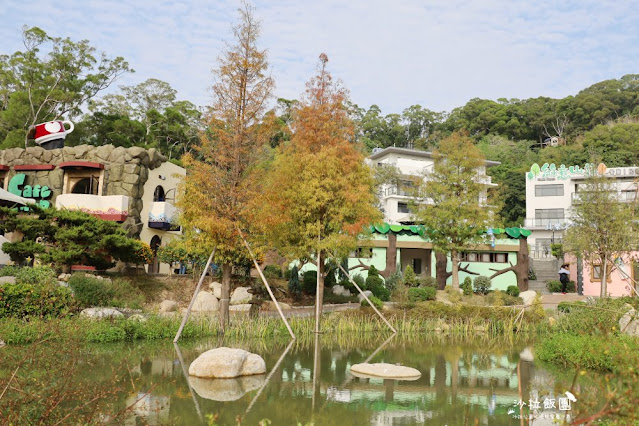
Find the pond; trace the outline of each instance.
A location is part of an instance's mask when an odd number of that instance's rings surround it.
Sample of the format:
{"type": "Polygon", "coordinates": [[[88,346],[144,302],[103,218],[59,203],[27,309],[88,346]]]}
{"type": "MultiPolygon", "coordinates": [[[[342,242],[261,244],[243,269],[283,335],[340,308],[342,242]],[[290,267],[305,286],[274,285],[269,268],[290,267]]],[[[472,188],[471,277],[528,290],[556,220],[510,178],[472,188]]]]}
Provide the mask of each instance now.
{"type": "MultiPolygon", "coordinates": [[[[46,377],[67,378],[77,391],[76,398],[90,399],[81,392],[88,392],[109,401],[95,408],[93,419],[108,423],[119,412],[118,424],[208,424],[212,414],[220,425],[244,424],[256,425],[263,419],[269,419],[273,425],[305,424],[332,425],[487,424],[491,425],[552,424],[557,418],[569,420],[580,401],[570,401],[564,392],[571,390],[578,395],[589,385],[580,378],[573,384],[575,373],[549,369],[534,362],[528,340],[512,342],[504,338],[463,340],[447,337],[415,338],[366,335],[357,337],[318,336],[292,342],[255,340],[231,341],[217,340],[185,341],[177,348],[170,342],[141,343],[83,346],[74,350],[75,357],[65,359],[70,352],[58,356],[57,362],[36,364],[29,370],[30,378],[15,379],[14,390],[27,387],[32,376],[49,383],[46,377]],[[262,355],[267,364],[267,374],[242,379],[208,380],[184,377],[189,365],[201,352],[219,346],[239,347],[262,355]],[[400,364],[419,369],[422,377],[412,381],[355,378],[348,372],[351,365],[367,361],[400,364]],[[37,374],[38,367],[47,371],[37,374]],[[527,419],[533,413],[535,421],[527,419]]],[[[26,348],[7,348],[5,360],[19,360],[26,348]]],[[[0,415],[16,395],[9,391],[0,405],[0,415]]],[[[14,371],[4,362],[0,377],[5,380],[14,371]]],[[[51,354],[61,348],[49,347],[43,352],[51,354]]],[[[74,403],[68,401],[61,405],[70,410],[74,403]]]]}

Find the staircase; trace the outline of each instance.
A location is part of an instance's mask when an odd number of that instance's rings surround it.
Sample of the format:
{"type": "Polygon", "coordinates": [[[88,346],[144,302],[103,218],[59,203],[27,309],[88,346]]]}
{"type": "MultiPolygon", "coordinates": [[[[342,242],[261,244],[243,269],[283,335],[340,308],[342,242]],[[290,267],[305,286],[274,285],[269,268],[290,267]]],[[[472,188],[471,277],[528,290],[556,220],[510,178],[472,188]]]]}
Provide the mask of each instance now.
{"type": "Polygon", "coordinates": [[[536,280],[529,280],[529,290],[536,291],[543,295],[546,294],[550,294],[546,287],[546,282],[552,280],[558,280],[558,268],[556,259],[531,259],[531,265],[536,275],[536,280]]]}
{"type": "Polygon", "coordinates": [[[558,265],[558,261],[555,259],[531,259],[531,265],[536,275],[536,280],[545,282],[551,280],[559,280],[558,272],[559,268],[558,265]]]}
{"type": "Polygon", "coordinates": [[[547,289],[545,281],[533,280],[529,280],[528,285],[528,290],[536,291],[542,295],[546,295],[551,294],[547,289]]]}

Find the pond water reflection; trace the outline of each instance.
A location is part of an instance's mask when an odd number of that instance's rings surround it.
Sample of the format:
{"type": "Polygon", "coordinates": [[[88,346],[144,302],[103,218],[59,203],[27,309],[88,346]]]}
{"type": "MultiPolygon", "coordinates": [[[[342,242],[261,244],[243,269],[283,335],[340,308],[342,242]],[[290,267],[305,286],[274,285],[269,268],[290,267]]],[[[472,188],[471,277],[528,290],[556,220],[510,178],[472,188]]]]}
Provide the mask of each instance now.
{"type": "Polygon", "coordinates": [[[559,410],[558,402],[571,387],[572,376],[560,377],[534,365],[528,342],[513,344],[490,342],[467,344],[450,341],[431,341],[392,339],[386,342],[370,338],[364,341],[340,342],[324,337],[289,344],[263,341],[231,342],[210,341],[184,345],[179,349],[163,348],[150,357],[142,353],[133,373],[140,390],[127,396],[126,405],[134,405],[126,424],[189,424],[206,423],[206,414],[218,415],[218,424],[226,425],[237,424],[237,417],[241,418],[243,424],[254,425],[266,417],[276,425],[296,424],[341,425],[472,424],[552,424],[555,419],[570,420],[571,410],[559,410]],[[187,382],[185,372],[189,364],[203,351],[220,345],[239,347],[261,354],[266,360],[268,375],[238,379],[210,380],[192,378],[187,382]],[[410,381],[356,378],[348,372],[351,365],[365,361],[395,363],[415,367],[423,374],[418,380],[410,381]],[[537,419],[530,421],[528,417],[532,411],[537,419]],[[548,403],[551,399],[555,402],[553,407],[548,403]]]}

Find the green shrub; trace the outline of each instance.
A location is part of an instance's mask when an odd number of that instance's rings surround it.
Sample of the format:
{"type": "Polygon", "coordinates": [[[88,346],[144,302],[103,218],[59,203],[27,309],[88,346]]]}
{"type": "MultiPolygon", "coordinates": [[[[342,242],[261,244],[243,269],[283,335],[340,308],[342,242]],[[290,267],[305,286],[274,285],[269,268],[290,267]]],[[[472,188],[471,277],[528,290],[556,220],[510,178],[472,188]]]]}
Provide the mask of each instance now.
{"type": "Polygon", "coordinates": [[[514,297],[518,297],[519,296],[520,290],[517,285],[511,285],[507,287],[506,293],[509,295],[514,297]]]}
{"type": "Polygon", "coordinates": [[[472,284],[472,279],[468,276],[466,276],[461,286],[464,296],[468,296],[472,295],[473,291],[472,284]]]}
{"type": "Polygon", "coordinates": [[[400,286],[404,285],[403,278],[401,271],[397,270],[388,277],[385,282],[386,288],[390,290],[391,292],[393,291],[400,286]]]}
{"type": "Polygon", "coordinates": [[[408,297],[409,301],[414,302],[420,301],[435,300],[436,294],[436,290],[431,287],[423,287],[421,288],[410,288],[408,291],[408,297]]]}
{"type": "Polygon", "coordinates": [[[556,363],[561,365],[586,369],[610,371],[617,371],[617,365],[614,359],[623,357],[627,350],[619,338],[609,339],[594,339],[590,336],[586,335],[582,336],[561,333],[559,334],[551,335],[541,341],[535,348],[535,355],[542,361],[556,363]]]}
{"type": "Polygon", "coordinates": [[[490,306],[505,306],[504,293],[498,290],[494,291],[492,291],[487,294],[485,299],[487,304],[490,306]]]}
{"type": "Polygon", "coordinates": [[[412,287],[417,287],[419,284],[419,280],[413,269],[411,265],[408,265],[404,270],[403,274],[404,278],[404,283],[409,286],[412,287]]]}
{"type": "Polygon", "coordinates": [[[289,281],[291,277],[291,270],[292,269],[288,268],[283,271],[283,278],[287,281],[289,281]]]}
{"type": "MultiPolygon", "coordinates": [[[[362,275],[358,274],[355,274],[352,278],[352,279],[360,288],[363,291],[367,289],[365,280],[362,275]]],[[[356,291],[357,291],[354,287],[352,288],[356,291]]]]}
{"type": "Polygon", "coordinates": [[[111,284],[107,281],[99,279],[84,273],[74,273],[69,280],[69,284],[74,293],[76,299],[81,308],[100,306],[108,306],[116,294],[111,284]]]}
{"type": "Polygon", "coordinates": [[[334,269],[329,269],[326,276],[324,280],[324,283],[325,287],[332,287],[337,284],[336,276],[335,271],[334,269]]]}
{"type": "Polygon", "coordinates": [[[453,289],[451,285],[445,287],[445,292],[446,292],[448,296],[447,296],[449,301],[454,303],[461,302],[462,298],[462,293],[458,290],[453,289]]]}
{"type": "Polygon", "coordinates": [[[264,268],[263,273],[266,278],[271,279],[277,279],[282,278],[282,269],[277,265],[266,265],[264,268]]]}
{"type": "Polygon", "coordinates": [[[9,276],[16,276],[16,275],[20,268],[16,266],[10,265],[8,265],[1,268],[0,269],[0,277],[9,276]]]}
{"type": "Polygon", "coordinates": [[[390,291],[385,287],[383,279],[379,275],[376,268],[373,265],[369,270],[369,274],[365,282],[365,287],[372,292],[374,296],[383,301],[388,301],[390,298],[390,291]]]}
{"type": "Polygon", "coordinates": [[[438,287],[437,279],[435,277],[429,276],[425,276],[421,278],[420,277],[420,282],[419,287],[431,287],[435,289],[439,288],[438,287]]]}
{"type": "Polygon", "coordinates": [[[487,294],[491,286],[491,282],[490,278],[483,276],[477,276],[474,280],[473,285],[475,293],[482,294],[487,294]]]}
{"type": "Polygon", "coordinates": [[[624,301],[621,299],[603,298],[605,299],[597,299],[595,303],[591,305],[584,303],[572,303],[567,314],[563,315],[559,318],[555,327],[558,330],[576,334],[593,334],[606,335],[612,333],[616,333],[619,329],[619,320],[622,314],[626,310],[624,301]]]}
{"type": "Polygon", "coordinates": [[[292,297],[297,298],[302,294],[302,287],[300,283],[298,270],[297,266],[293,266],[293,267],[290,271],[290,277],[288,281],[288,288],[290,293],[292,297]]]}
{"type": "Polygon", "coordinates": [[[55,284],[46,284],[42,285],[38,284],[18,283],[13,284],[8,283],[0,286],[0,318],[12,317],[17,318],[33,317],[44,318],[53,318],[65,316],[69,313],[73,306],[73,300],[72,295],[69,289],[55,284]]]}
{"type": "MultiPolygon", "coordinates": [[[[562,285],[560,281],[558,280],[552,280],[547,282],[546,286],[549,292],[553,293],[557,293],[562,291],[562,285]]],[[[569,281],[567,284],[567,292],[575,292],[576,290],[574,281],[569,281]]]]}
{"type": "Polygon", "coordinates": [[[28,267],[18,268],[16,272],[16,283],[21,284],[46,285],[57,285],[57,274],[50,266],[35,266],[33,267],[28,267]]]}
{"type": "Polygon", "coordinates": [[[531,267],[530,266],[528,273],[528,279],[531,280],[536,280],[537,278],[536,274],[533,268],[531,267]]]}
{"type": "Polygon", "coordinates": [[[312,270],[304,272],[303,277],[303,281],[302,286],[303,292],[309,295],[313,295],[316,293],[317,283],[317,271],[312,270]]]}
{"type": "Polygon", "coordinates": [[[145,301],[145,297],[143,292],[132,284],[131,282],[125,279],[115,279],[109,284],[107,280],[105,284],[110,287],[113,295],[111,300],[108,304],[115,307],[125,307],[135,309],[141,309],[145,301]]]}
{"type": "MultiPolygon", "coordinates": [[[[373,305],[374,306],[378,309],[380,309],[383,307],[383,303],[381,300],[374,296],[370,296],[369,298],[373,305]]],[[[369,306],[368,301],[367,303],[366,299],[362,299],[361,304],[362,307],[366,307],[369,306]]]]}

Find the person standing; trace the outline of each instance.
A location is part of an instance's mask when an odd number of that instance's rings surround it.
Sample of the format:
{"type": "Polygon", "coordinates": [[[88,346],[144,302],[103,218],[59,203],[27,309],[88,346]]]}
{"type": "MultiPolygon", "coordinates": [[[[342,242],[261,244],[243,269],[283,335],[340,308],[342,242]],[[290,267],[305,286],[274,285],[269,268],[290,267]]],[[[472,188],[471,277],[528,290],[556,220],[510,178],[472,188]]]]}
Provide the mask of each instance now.
{"type": "Polygon", "coordinates": [[[569,281],[569,271],[568,269],[569,265],[567,264],[563,264],[559,270],[558,272],[559,276],[559,279],[561,283],[561,288],[562,294],[566,294],[567,289],[567,285],[569,281]]]}

